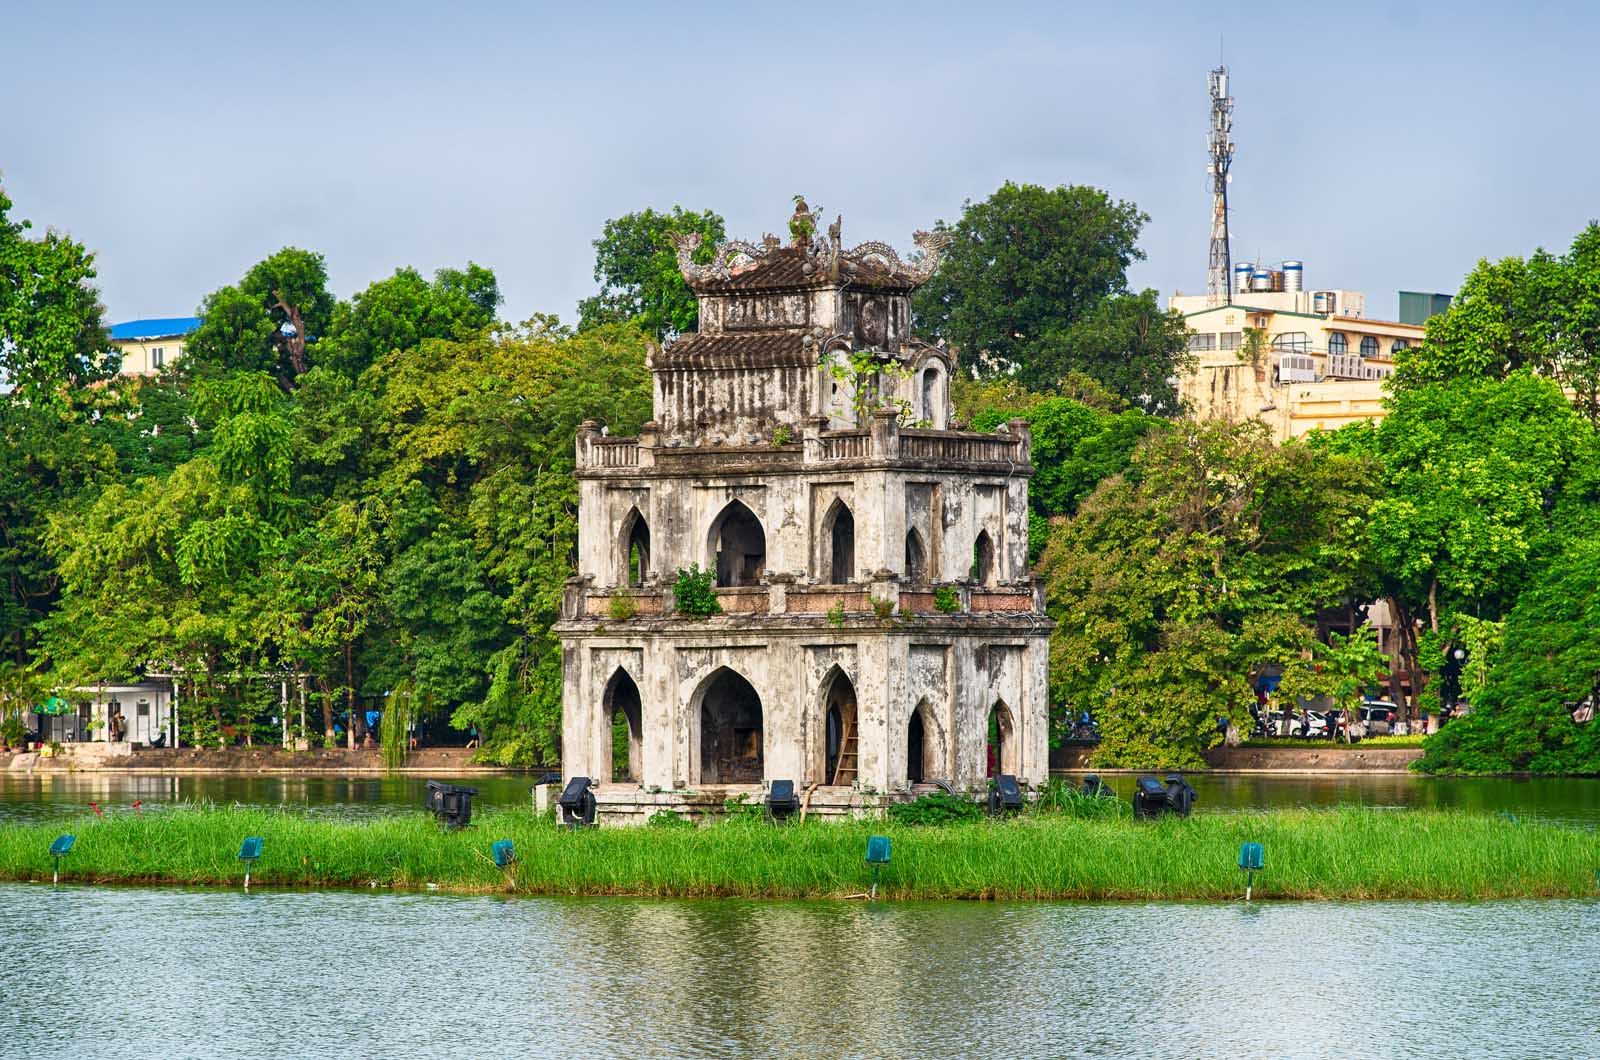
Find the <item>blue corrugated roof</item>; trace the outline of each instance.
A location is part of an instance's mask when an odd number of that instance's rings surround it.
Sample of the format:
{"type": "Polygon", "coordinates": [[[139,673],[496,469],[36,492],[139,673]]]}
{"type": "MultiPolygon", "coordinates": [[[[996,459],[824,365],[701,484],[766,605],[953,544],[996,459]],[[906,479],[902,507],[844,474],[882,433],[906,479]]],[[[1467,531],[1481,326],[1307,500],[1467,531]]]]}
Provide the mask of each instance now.
{"type": "Polygon", "coordinates": [[[114,340],[127,340],[182,335],[193,331],[199,327],[201,319],[197,317],[179,317],[177,318],[157,318],[136,320],[114,324],[109,328],[110,338],[114,340]]]}

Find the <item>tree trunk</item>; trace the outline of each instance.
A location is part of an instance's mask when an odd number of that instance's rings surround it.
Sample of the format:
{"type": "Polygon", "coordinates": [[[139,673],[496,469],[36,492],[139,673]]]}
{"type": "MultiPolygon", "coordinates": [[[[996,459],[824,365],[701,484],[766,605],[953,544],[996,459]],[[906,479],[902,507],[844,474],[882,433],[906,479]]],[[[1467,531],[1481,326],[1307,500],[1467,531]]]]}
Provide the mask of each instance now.
{"type": "Polygon", "coordinates": [[[348,718],[347,731],[347,743],[348,749],[353,750],[357,747],[356,734],[356,709],[353,684],[353,648],[351,643],[347,641],[344,647],[345,663],[345,683],[348,718]]]}
{"type": "Polygon", "coordinates": [[[1430,624],[1432,632],[1437,632],[1439,627],[1437,597],[1438,582],[1436,577],[1430,581],[1429,596],[1430,624]]]}
{"type": "Polygon", "coordinates": [[[318,677],[319,694],[322,704],[324,735],[324,747],[335,747],[335,726],[333,712],[333,699],[332,690],[326,678],[318,677]]]}

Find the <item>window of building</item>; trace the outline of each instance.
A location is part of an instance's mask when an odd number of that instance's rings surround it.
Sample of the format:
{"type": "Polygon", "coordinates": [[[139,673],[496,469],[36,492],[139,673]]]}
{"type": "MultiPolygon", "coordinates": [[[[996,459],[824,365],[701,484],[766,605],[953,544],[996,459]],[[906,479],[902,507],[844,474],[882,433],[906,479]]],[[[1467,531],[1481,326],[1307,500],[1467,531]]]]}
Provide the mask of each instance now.
{"type": "Polygon", "coordinates": [[[1272,342],[1272,350],[1276,352],[1307,352],[1309,348],[1309,342],[1306,332],[1292,332],[1290,333],[1280,333],[1274,336],[1272,342]]]}
{"type": "Polygon", "coordinates": [[[1207,351],[1216,349],[1217,335],[1213,333],[1194,333],[1189,336],[1188,347],[1191,351],[1207,351]]]}
{"type": "Polygon", "coordinates": [[[1392,343],[1390,351],[1391,356],[1396,355],[1400,352],[1409,348],[1409,341],[1404,339],[1397,339],[1392,343]]]}
{"type": "Polygon", "coordinates": [[[1345,355],[1348,351],[1348,345],[1347,338],[1341,333],[1330,333],[1328,340],[1328,351],[1330,355],[1345,355]]]}
{"type": "Polygon", "coordinates": [[[153,369],[160,369],[164,367],[165,355],[165,350],[161,347],[156,347],[151,349],[150,354],[150,362],[153,369]]]}
{"type": "Polygon", "coordinates": [[[1360,353],[1363,358],[1377,357],[1379,350],[1379,341],[1373,336],[1368,335],[1363,337],[1360,344],[1360,353]]]}
{"type": "Polygon", "coordinates": [[[1241,348],[1242,344],[1242,332],[1236,331],[1224,332],[1219,335],[1219,348],[1222,350],[1237,350],[1241,348]]]}

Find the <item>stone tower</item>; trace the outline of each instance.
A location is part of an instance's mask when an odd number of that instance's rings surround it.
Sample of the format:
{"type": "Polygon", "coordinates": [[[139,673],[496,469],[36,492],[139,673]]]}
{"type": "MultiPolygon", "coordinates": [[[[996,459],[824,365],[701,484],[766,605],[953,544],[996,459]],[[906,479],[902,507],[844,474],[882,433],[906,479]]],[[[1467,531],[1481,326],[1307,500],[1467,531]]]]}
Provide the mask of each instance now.
{"type": "Polygon", "coordinates": [[[1026,565],[1031,438],[1022,420],[989,434],[950,429],[952,353],[912,337],[910,296],[937,268],[944,238],[917,232],[920,261],[905,262],[883,242],[843,248],[838,220],[819,238],[803,201],[790,225],[796,239],[721,244],[707,265],[694,262],[697,236],[678,243],[678,266],[699,300],[699,331],[649,351],[655,417],[636,438],[609,437],[587,423],[577,437],[580,575],[569,582],[563,605],[563,772],[593,778],[602,818],[638,821],[661,809],[712,808],[741,793],[758,802],[771,780],[792,779],[813,813],[858,813],[936,782],[976,791],[997,771],[1037,785],[1047,779],[1047,619],[1026,565]],[[673,588],[678,571],[696,566],[713,574],[720,613],[705,617],[676,613],[673,588]]]}

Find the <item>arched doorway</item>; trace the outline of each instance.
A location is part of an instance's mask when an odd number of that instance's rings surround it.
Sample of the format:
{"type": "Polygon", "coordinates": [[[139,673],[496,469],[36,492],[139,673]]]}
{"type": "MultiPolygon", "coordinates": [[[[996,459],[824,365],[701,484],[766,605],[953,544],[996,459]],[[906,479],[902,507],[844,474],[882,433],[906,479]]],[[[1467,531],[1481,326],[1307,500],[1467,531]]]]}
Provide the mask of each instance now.
{"type": "Polygon", "coordinates": [[[746,679],[734,671],[725,667],[715,672],[704,684],[698,707],[699,725],[699,784],[736,784],[761,783],[764,775],[763,717],[760,696],[746,679]]]}
{"type": "Polygon", "coordinates": [[[925,763],[926,740],[922,713],[919,709],[912,712],[908,725],[907,750],[907,779],[909,784],[919,784],[924,782],[926,770],[925,763]]]}
{"type": "Polygon", "coordinates": [[[992,778],[1001,774],[1017,775],[1016,744],[1013,718],[1009,709],[1002,700],[996,700],[989,714],[986,729],[987,740],[986,763],[986,775],[992,778]]]}
{"type": "Polygon", "coordinates": [[[995,559],[993,541],[986,530],[979,533],[974,544],[973,563],[970,574],[971,580],[982,585],[993,585],[995,559]]]}
{"type": "Polygon", "coordinates": [[[824,681],[823,710],[823,785],[851,785],[857,778],[858,759],[857,704],[854,685],[837,665],[824,681]]]}
{"type": "Polygon", "coordinates": [[[640,695],[637,685],[627,671],[619,667],[608,683],[604,701],[605,714],[611,720],[611,770],[609,779],[615,782],[641,783],[643,775],[642,712],[640,695]]]}
{"type": "Polygon", "coordinates": [[[853,516],[848,506],[841,499],[836,499],[830,507],[824,519],[823,537],[828,549],[823,568],[829,584],[847,584],[853,579],[855,568],[855,540],[853,516]]]}
{"type": "Polygon", "coordinates": [[[728,503],[713,523],[710,535],[710,544],[715,556],[716,583],[718,587],[755,585],[764,573],[765,553],[765,535],[760,522],[751,510],[739,500],[728,503]]]}
{"type": "Polygon", "coordinates": [[[905,542],[905,557],[904,564],[906,581],[913,584],[921,584],[927,577],[926,560],[926,551],[920,534],[913,528],[907,532],[905,542]]]}
{"type": "Polygon", "coordinates": [[[623,583],[635,587],[642,587],[650,569],[650,533],[648,523],[635,506],[624,518],[620,535],[623,583]]]}

